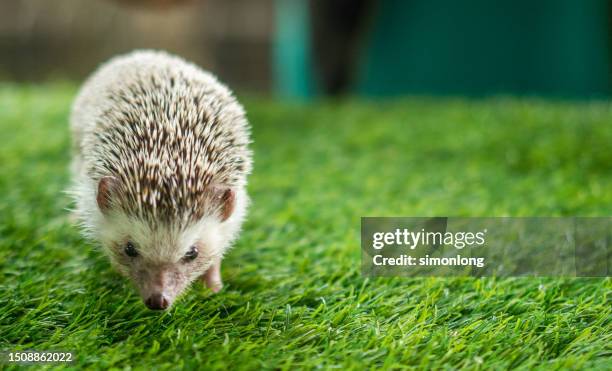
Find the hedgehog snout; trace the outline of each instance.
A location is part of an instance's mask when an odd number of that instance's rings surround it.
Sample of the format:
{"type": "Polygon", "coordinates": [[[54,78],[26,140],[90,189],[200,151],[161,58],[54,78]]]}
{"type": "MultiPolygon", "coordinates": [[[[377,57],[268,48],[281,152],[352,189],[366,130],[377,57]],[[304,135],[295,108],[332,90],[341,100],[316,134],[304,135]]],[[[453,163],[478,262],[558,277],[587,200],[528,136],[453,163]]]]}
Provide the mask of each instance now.
{"type": "Polygon", "coordinates": [[[183,289],[182,281],[180,274],[175,267],[167,266],[153,266],[141,270],[136,278],[136,282],[139,287],[141,296],[144,303],[149,309],[156,310],[164,310],[169,308],[173,303],[176,297],[183,289]]]}
{"type": "Polygon", "coordinates": [[[166,296],[165,296],[161,293],[157,293],[153,294],[147,299],[145,301],[146,306],[150,309],[155,310],[164,310],[168,308],[169,306],[169,301],[166,296]]]}

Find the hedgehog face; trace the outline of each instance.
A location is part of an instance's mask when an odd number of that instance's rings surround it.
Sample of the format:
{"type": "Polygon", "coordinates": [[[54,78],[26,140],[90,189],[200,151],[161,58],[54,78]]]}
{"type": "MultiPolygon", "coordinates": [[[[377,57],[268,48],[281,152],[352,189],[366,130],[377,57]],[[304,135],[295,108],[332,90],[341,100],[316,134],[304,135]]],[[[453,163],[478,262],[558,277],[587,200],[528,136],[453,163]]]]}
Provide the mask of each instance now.
{"type": "Polygon", "coordinates": [[[151,309],[168,309],[178,296],[195,280],[206,273],[215,261],[220,261],[221,255],[231,239],[231,235],[227,231],[227,220],[233,213],[236,199],[234,191],[229,188],[213,188],[211,193],[203,195],[209,198],[208,209],[201,210],[201,215],[197,216],[187,211],[182,214],[176,212],[164,213],[164,208],[155,210],[166,217],[160,218],[151,217],[150,213],[139,215],[129,212],[129,208],[122,207],[121,200],[125,199],[120,182],[114,177],[103,177],[99,183],[96,199],[98,210],[95,228],[98,240],[102,243],[114,266],[124,275],[130,278],[138,289],[146,305],[151,309]]]}
{"type": "Polygon", "coordinates": [[[195,280],[206,272],[221,254],[223,242],[218,231],[218,222],[213,218],[206,218],[186,228],[180,228],[169,225],[151,225],[147,222],[119,213],[112,213],[105,217],[103,225],[104,234],[102,240],[113,264],[119,272],[130,278],[138,290],[145,304],[151,309],[168,309],[181,293],[195,280]]]}

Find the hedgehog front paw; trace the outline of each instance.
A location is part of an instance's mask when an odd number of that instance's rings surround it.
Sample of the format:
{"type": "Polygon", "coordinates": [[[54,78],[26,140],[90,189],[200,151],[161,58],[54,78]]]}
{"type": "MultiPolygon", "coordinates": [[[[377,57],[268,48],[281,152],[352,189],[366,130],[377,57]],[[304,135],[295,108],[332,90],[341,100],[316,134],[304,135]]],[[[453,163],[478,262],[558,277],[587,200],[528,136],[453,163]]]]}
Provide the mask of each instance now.
{"type": "Polygon", "coordinates": [[[207,272],[203,276],[203,280],[206,285],[209,289],[215,293],[219,292],[223,288],[223,284],[221,276],[221,263],[222,262],[218,261],[209,268],[207,272]]]}

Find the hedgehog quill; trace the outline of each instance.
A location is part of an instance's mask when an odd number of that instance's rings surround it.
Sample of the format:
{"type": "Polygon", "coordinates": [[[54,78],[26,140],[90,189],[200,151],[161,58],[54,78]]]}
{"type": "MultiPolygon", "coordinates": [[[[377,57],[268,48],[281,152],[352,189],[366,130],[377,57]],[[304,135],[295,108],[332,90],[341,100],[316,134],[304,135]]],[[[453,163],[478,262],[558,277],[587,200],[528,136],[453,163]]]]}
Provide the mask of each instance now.
{"type": "Polygon", "coordinates": [[[75,203],[74,213],[86,236],[99,242],[114,267],[134,283],[147,307],[156,310],[168,309],[193,281],[200,279],[215,293],[222,288],[221,263],[224,254],[239,234],[249,201],[246,189],[247,177],[252,167],[252,154],[249,148],[250,129],[244,110],[230,90],[209,73],[178,57],[159,51],[137,51],[110,60],[101,66],[83,85],[74,102],[70,122],[73,140],[72,181],[71,193],[75,203]]]}

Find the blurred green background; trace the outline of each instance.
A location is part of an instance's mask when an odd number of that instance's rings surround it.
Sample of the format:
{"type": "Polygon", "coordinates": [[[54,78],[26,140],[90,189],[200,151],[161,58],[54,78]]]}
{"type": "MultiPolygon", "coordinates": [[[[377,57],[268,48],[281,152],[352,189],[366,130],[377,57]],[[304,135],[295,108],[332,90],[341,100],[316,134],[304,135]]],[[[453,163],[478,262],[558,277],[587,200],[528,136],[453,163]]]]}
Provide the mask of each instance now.
{"type": "Polygon", "coordinates": [[[85,2],[77,0],[17,0],[0,2],[0,80],[36,81],[61,78],[82,79],[100,62],[116,54],[138,48],[161,48],[185,56],[217,74],[234,89],[259,94],[304,98],[313,96],[346,94],[376,96],[393,96],[410,94],[480,96],[502,94],[514,94],[577,98],[609,97],[611,90],[611,0],[469,1],[433,0],[94,0],[85,2]]]}

